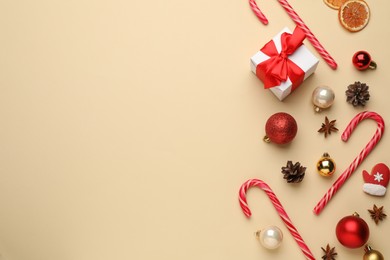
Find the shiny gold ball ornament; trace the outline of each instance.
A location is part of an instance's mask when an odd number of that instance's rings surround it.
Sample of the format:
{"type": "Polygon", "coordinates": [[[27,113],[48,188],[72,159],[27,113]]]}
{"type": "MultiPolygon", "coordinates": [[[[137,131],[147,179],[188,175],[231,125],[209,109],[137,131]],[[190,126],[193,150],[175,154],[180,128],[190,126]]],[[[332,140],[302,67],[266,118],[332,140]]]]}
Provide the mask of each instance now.
{"type": "Polygon", "coordinates": [[[336,170],[336,165],[334,161],[329,155],[328,153],[324,153],[322,157],[319,160],[316,165],[318,173],[323,176],[328,177],[332,176],[336,170]]]}
{"type": "Polygon", "coordinates": [[[363,257],[363,260],[384,260],[384,256],[378,251],[373,249],[369,246],[365,246],[365,253],[363,257]]]}

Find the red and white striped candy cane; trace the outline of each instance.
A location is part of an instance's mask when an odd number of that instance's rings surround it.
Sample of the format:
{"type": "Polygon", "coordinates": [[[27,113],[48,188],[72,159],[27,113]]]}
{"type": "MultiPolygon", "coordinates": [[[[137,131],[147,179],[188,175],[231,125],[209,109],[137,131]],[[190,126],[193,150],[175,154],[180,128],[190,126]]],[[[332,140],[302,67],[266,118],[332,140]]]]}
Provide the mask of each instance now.
{"type": "Polygon", "coordinates": [[[358,124],[363,120],[368,118],[376,121],[378,126],[378,127],[373,137],[365,147],[349,166],[339,177],[323,197],[318,203],[313,210],[316,215],[320,214],[323,209],[327,204],[332,197],[341,187],[344,183],[352,174],[355,170],[362,162],[373,149],[380,140],[385,128],[384,120],[378,113],[365,111],[358,114],[354,117],[344,131],[341,137],[342,141],[347,141],[358,124]]]}
{"type": "Polygon", "coordinates": [[[251,216],[251,212],[248,206],[246,198],[246,193],[249,188],[255,186],[265,191],[283,221],[298,244],[306,258],[313,260],[315,259],[309,248],[307,246],[290,219],[280,202],[272,190],[264,181],[256,179],[250,179],[243,183],[239,192],[239,202],[242,209],[244,213],[248,218],[251,216]]]}
{"type": "MultiPolygon", "coordinates": [[[[318,40],[296,12],[294,10],[287,0],[277,0],[296,24],[298,26],[305,32],[307,38],[311,43],[316,50],[332,69],[337,69],[337,64],[335,61],[318,40]]],[[[255,0],[249,0],[250,7],[263,24],[268,24],[268,20],[258,7],[255,0]]]]}

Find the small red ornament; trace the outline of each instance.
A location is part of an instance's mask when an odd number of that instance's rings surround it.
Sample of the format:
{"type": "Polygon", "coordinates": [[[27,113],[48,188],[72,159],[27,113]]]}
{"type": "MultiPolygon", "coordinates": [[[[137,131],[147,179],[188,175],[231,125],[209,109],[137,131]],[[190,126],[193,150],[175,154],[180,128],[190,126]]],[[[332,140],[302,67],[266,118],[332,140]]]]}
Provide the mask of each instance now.
{"type": "Polygon", "coordinates": [[[294,118],[290,114],[282,112],[280,112],[272,115],[267,121],[265,127],[266,136],[264,137],[264,141],[268,142],[272,142],[278,144],[286,144],[292,141],[296,135],[298,127],[296,122],[294,118]]]}
{"type": "Polygon", "coordinates": [[[377,65],[372,59],[369,53],[365,51],[359,51],[355,53],[352,58],[352,62],[356,69],[361,70],[365,70],[369,68],[372,69],[376,69],[377,65]]]}
{"type": "Polygon", "coordinates": [[[368,241],[369,235],[369,228],[366,222],[356,213],[352,214],[354,215],[343,217],[338,223],[336,227],[336,234],[337,238],[341,244],[348,248],[358,248],[363,246],[368,241]]]}

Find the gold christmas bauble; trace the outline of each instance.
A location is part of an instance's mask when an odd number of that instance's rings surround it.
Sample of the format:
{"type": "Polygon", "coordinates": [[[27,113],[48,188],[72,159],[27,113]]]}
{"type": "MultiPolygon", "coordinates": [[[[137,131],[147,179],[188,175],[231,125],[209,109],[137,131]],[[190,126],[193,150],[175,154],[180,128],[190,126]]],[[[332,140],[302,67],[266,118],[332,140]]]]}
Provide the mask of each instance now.
{"type": "Polygon", "coordinates": [[[382,254],[378,251],[377,250],[373,250],[370,246],[366,246],[365,250],[366,252],[363,257],[363,260],[384,260],[384,258],[382,254]]]}
{"type": "Polygon", "coordinates": [[[328,153],[324,153],[317,163],[317,170],[319,174],[323,176],[328,177],[332,176],[336,170],[336,165],[333,159],[331,158],[330,157],[328,153]]]}

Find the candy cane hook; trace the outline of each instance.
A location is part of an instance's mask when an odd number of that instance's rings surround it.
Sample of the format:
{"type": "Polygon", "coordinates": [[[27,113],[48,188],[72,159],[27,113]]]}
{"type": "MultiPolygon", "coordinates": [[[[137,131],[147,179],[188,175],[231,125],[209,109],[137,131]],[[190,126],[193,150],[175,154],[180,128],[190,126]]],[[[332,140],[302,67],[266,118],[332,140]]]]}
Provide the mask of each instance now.
{"type": "Polygon", "coordinates": [[[332,197],[341,187],[344,183],[352,174],[355,170],[362,162],[373,149],[380,140],[385,128],[384,120],[378,113],[365,111],[360,113],[354,117],[344,131],[341,137],[342,141],[347,141],[358,124],[363,120],[368,118],[377,121],[378,127],[373,137],[365,147],[349,166],[339,177],[331,187],[328,191],[318,203],[313,210],[316,215],[320,214],[323,209],[327,204],[332,197]]]}
{"type": "MultiPolygon", "coordinates": [[[[286,11],[288,14],[296,24],[298,26],[305,32],[307,38],[311,43],[316,50],[332,69],[337,69],[337,64],[335,61],[322,45],[303,21],[288,2],[287,0],[278,0],[278,1],[286,11]]],[[[263,24],[268,24],[268,20],[258,7],[255,0],[249,0],[250,7],[263,24]]]]}
{"type": "Polygon", "coordinates": [[[254,186],[258,187],[264,191],[265,191],[278,213],[281,218],[298,244],[307,259],[316,260],[295,227],[278,199],[271,189],[264,181],[256,179],[250,179],[241,185],[239,193],[239,202],[244,214],[249,218],[251,216],[251,212],[248,206],[246,198],[246,193],[249,188],[254,186]]]}

